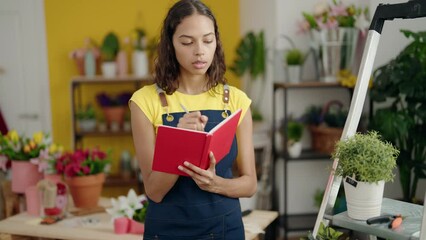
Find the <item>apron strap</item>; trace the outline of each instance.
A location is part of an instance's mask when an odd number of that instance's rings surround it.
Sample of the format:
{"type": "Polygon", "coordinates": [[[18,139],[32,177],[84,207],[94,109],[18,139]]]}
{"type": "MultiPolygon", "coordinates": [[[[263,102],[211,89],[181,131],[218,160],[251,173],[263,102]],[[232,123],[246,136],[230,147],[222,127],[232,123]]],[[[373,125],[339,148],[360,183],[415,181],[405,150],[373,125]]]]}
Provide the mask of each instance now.
{"type": "MultiPolygon", "coordinates": [[[[164,90],[159,87],[157,83],[156,86],[156,90],[159,96],[161,104],[163,108],[167,108],[168,106],[168,105],[165,92],[164,91],[164,90]]],[[[229,102],[229,91],[230,93],[229,85],[227,84],[224,85],[223,96],[223,102],[225,105],[226,107],[229,102]]]]}

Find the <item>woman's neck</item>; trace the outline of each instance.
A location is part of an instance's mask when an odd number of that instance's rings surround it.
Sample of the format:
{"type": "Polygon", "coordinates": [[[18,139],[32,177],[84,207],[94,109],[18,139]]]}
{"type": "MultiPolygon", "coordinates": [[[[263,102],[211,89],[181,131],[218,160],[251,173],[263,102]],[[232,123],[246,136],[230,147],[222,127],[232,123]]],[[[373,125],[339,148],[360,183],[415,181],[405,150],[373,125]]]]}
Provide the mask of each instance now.
{"type": "Polygon", "coordinates": [[[178,80],[179,82],[179,86],[177,90],[182,93],[187,94],[194,95],[202,93],[207,91],[207,80],[205,75],[202,75],[198,76],[190,76],[192,77],[184,76],[180,76],[178,80]]]}

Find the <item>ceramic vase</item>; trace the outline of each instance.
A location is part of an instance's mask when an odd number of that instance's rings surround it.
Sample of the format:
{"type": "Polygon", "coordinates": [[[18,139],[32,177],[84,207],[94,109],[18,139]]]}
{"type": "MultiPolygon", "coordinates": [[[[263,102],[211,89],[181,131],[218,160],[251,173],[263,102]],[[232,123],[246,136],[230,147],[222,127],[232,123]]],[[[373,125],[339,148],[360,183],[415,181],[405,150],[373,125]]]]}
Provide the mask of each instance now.
{"type": "Polygon", "coordinates": [[[129,227],[128,232],[134,234],[143,234],[144,232],[144,223],[138,222],[132,219],[130,219],[129,222],[129,227]]]}
{"type": "Polygon", "coordinates": [[[35,186],[38,182],[43,179],[43,173],[38,171],[38,165],[33,164],[29,161],[24,161],[12,160],[12,164],[11,168],[12,172],[12,191],[16,193],[24,194],[26,189],[31,186],[35,186]]]}
{"type": "Polygon", "coordinates": [[[287,80],[291,83],[299,83],[301,80],[301,65],[288,65],[287,68],[287,80]]]}
{"type": "Polygon", "coordinates": [[[137,50],[133,52],[132,57],[132,68],[134,76],[143,77],[147,76],[149,71],[148,70],[148,59],[147,52],[145,51],[141,51],[137,50]]]}
{"type": "Polygon", "coordinates": [[[98,206],[98,202],[100,197],[104,181],[105,181],[105,173],[99,173],[99,174],[84,176],[69,177],[65,178],[66,183],[70,190],[72,198],[76,207],[81,208],[93,208],[98,206]]]}

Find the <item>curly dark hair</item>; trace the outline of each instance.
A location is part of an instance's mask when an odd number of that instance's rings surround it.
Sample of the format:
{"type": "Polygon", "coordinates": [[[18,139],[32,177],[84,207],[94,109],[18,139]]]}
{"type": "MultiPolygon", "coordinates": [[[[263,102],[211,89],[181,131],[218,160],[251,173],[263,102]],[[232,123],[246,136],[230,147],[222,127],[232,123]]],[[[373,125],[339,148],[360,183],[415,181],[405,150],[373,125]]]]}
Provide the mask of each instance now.
{"type": "Polygon", "coordinates": [[[220,40],[218,28],[216,20],[210,9],[199,0],[180,0],[171,7],[164,21],[159,43],[157,48],[158,56],[155,62],[155,69],[154,80],[156,84],[168,94],[174,93],[179,86],[177,79],[180,73],[179,64],[176,57],[172,39],[177,27],[182,21],[186,17],[196,13],[203,15],[209,18],[213,21],[217,45],[212,63],[207,72],[208,83],[207,84],[208,90],[220,83],[225,84],[227,80],[223,77],[226,70],[225,60],[221,41],[220,40]]]}

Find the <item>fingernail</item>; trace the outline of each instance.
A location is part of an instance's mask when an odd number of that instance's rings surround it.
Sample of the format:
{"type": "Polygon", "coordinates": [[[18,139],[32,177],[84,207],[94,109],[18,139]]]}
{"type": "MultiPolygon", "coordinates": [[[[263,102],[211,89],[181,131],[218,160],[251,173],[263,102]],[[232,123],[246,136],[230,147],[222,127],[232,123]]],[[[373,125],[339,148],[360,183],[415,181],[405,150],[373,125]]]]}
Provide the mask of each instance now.
{"type": "Polygon", "coordinates": [[[183,170],[183,168],[180,164],[178,167],[179,170],[183,170]]]}
{"type": "Polygon", "coordinates": [[[184,164],[186,166],[190,165],[189,164],[189,163],[185,161],[184,164]]]}
{"type": "Polygon", "coordinates": [[[211,151],[209,154],[210,157],[213,157],[213,153],[211,151]]]}

